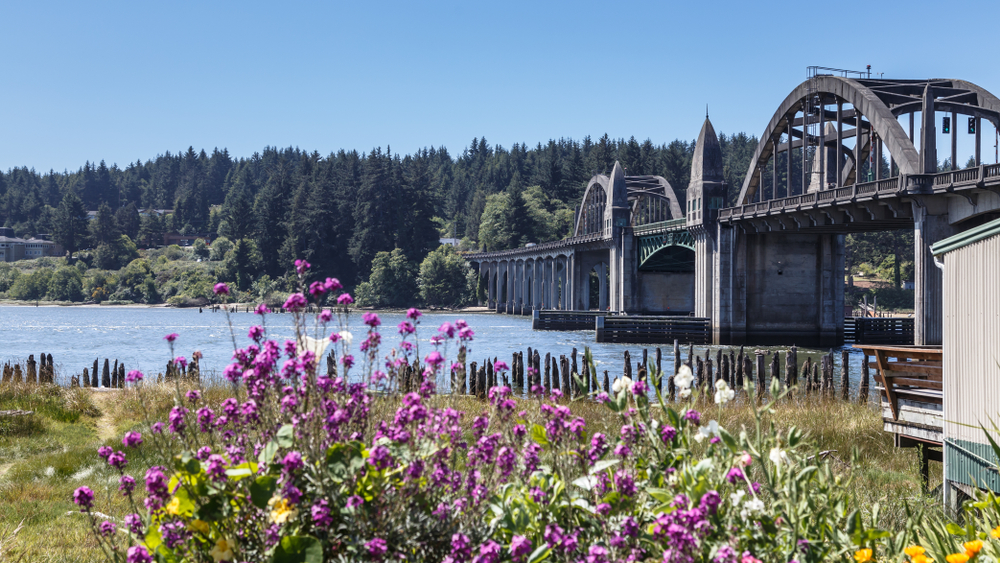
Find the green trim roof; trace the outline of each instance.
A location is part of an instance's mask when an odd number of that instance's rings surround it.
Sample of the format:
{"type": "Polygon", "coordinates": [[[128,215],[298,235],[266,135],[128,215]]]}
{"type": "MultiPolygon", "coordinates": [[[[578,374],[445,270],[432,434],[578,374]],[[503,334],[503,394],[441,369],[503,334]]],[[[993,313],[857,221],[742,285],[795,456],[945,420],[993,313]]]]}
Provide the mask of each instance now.
{"type": "Polygon", "coordinates": [[[1000,219],[997,219],[947,238],[937,242],[931,245],[931,251],[933,255],[941,255],[966,246],[968,245],[1000,234],[1000,219]]]}

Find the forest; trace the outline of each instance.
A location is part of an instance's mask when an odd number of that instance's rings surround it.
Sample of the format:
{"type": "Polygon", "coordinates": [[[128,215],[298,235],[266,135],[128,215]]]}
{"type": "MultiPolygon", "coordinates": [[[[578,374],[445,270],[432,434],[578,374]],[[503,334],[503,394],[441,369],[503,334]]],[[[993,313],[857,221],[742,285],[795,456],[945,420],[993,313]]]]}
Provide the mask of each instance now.
{"type": "MultiPolygon", "coordinates": [[[[44,172],[18,167],[0,173],[0,222],[23,237],[47,232],[69,251],[90,250],[88,266],[108,270],[123,268],[136,258],[135,249],[162,246],[163,232],[226,237],[225,265],[215,275],[245,291],[259,278],[280,279],[286,276],[295,258],[308,259],[322,276],[337,276],[349,288],[371,280],[377,255],[387,253],[381,263],[404,263],[415,278],[418,267],[444,236],[461,239],[460,249],[496,250],[568,237],[586,183],[596,173],[608,173],[617,159],[631,175],[661,175],[669,181],[683,204],[695,141],[676,140],[656,146],[651,140],[613,139],[606,134],[595,141],[589,136],[582,140],[560,139],[534,145],[493,146],[484,138],[475,138],[455,157],[444,147],[422,149],[402,156],[387,147],[364,152],[342,150],[325,156],[295,148],[267,147],[247,158],[231,156],[227,150],[167,152],[152,159],[120,166],[86,162],[77,171],[44,172]],[[163,215],[144,210],[172,210],[163,215]]],[[[720,136],[730,205],[735,202],[758,139],[739,133],[720,136]]],[[[876,269],[884,264],[888,244],[875,241],[855,263],[879,254],[876,269]]],[[[793,162],[792,192],[801,192],[801,167],[793,162]]],[[[779,162],[781,184],[786,168],[779,162]]]]}

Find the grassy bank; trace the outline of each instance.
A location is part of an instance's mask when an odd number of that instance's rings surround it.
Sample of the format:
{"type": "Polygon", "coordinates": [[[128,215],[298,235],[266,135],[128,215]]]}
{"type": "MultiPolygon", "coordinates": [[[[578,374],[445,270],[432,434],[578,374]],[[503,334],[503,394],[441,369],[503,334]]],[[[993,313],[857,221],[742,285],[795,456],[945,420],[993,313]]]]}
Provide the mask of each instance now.
{"type": "MultiPolygon", "coordinates": [[[[0,421],[0,543],[0,561],[9,561],[9,548],[24,554],[24,561],[94,561],[102,558],[83,518],[69,501],[74,489],[85,484],[95,490],[97,510],[119,519],[129,510],[117,489],[117,477],[96,454],[96,448],[104,444],[121,450],[121,434],[130,429],[144,430],[141,420],[144,407],[134,390],[103,392],[81,389],[5,386],[0,389],[0,410],[30,410],[36,413],[14,424],[0,421]],[[4,541],[4,532],[24,523],[14,541],[4,541]]],[[[880,525],[895,529],[904,521],[903,504],[933,505],[936,499],[921,492],[917,451],[894,449],[890,435],[882,431],[881,416],[873,407],[814,397],[802,397],[778,405],[765,421],[784,431],[794,425],[809,433],[818,451],[824,451],[862,508],[881,504],[880,525]]],[[[722,410],[713,404],[700,405],[704,421],[714,419],[735,433],[743,426],[752,433],[754,418],[746,401],[739,399],[722,410]]],[[[617,436],[621,422],[612,412],[594,402],[573,402],[570,409],[587,420],[587,430],[617,436]]],[[[167,385],[146,386],[146,405],[161,421],[172,404],[173,389],[167,385]]],[[[127,471],[139,479],[153,462],[153,452],[144,445],[130,453],[127,471]]],[[[456,398],[441,396],[436,401],[453,401],[452,407],[467,413],[465,424],[471,424],[472,415],[485,409],[484,403],[468,397],[456,398]]],[[[393,398],[374,401],[371,412],[375,419],[390,418],[398,405],[393,398]]],[[[215,404],[228,395],[229,388],[217,387],[205,390],[215,404]]],[[[931,482],[940,482],[940,465],[932,464],[931,482]]],[[[533,406],[525,400],[520,408],[531,411],[533,406]]]]}

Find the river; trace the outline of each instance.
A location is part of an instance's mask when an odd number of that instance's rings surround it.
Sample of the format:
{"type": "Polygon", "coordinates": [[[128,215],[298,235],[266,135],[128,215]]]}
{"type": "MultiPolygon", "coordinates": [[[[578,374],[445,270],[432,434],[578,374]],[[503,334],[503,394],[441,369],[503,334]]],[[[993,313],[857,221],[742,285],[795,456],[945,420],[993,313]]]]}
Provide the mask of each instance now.
{"type": "MultiPolygon", "coordinates": [[[[51,353],[56,367],[58,384],[68,384],[70,376],[91,367],[95,359],[124,362],[127,370],[138,369],[148,374],[162,372],[171,355],[163,335],[177,332],[176,353],[189,357],[196,349],[202,352],[201,370],[210,377],[217,377],[232,357],[233,343],[226,314],[195,309],[119,307],[0,306],[0,364],[11,360],[24,361],[30,354],[51,353]]],[[[422,355],[433,349],[429,341],[443,322],[464,319],[476,333],[467,361],[482,363],[483,359],[496,357],[510,364],[512,352],[538,348],[543,358],[546,353],[570,355],[574,347],[582,354],[585,346],[590,346],[599,371],[609,370],[611,377],[622,373],[624,351],[629,349],[634,366],[641,361],[643,347],[649,348],[651,361],[655,353],[654,345],[595,343],[593,331],[532,331],[530,318],[489,313],[424,313],[418,333],[422,355]]],[[[271,314],[266,316],[269,335],[282,341],[293,338],[292,316],[288,314],[271,314]]],[[[251,325],[261,324],[259,315],[241,312],[229,315],[239,346],[250,344],[246,334],[251,325]]],[[[384,353],[399,341],[395,326],[405,317],[400,313],[381,313],[384,353]]],[[[863,355],[852,350],[849,365],[852,392],[856,392],[863,355]]],[[[363,339],[366,329],[359,314],[352,314],[349,319],[355,349],[363,339]]],[[[799,366],[810,356],[815,363],[822,351],[799,348],[799,366]]],[[[672,369],[672,344],[663,344],[664,370],[672,369]]],[[[835,355],[835,378],[839,381],[841,357],[839,351],[835,355]]],[[[717,347],[695,346],[695,354],[704,357],[706,348],[712,348],[713,359],[717,347]]],[[[447,351],[453,357],[457,349],[453,346],[447,351]]],[[[784,374],[783,353],[779,359],[784,374]]],[[[784,350],[780,346],[769,350],[784,350]]]]}

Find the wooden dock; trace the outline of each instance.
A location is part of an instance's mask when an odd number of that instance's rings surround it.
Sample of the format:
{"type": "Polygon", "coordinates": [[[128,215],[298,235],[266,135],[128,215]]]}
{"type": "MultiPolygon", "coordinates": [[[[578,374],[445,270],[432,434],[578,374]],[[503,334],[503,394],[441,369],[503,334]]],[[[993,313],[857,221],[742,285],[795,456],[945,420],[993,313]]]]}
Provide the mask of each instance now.
{"type": "Polygon", "coordinates": [[[876,370],[875,378],[880,396],[884,430],[893,434],[896,447],[921,447],[921,473],[926,483],[928,460],[943,461],[941,448],[943,444],[943,382],[942,351],[941,347],[921,346],[859,345],[855,346],[866,354],[866,363],[870,355],[874,360],[867,365],[876,370]]]}
{"type": "Polygon", "coordinates": [[[532,330],[594,330],[596,325],[596,318],[605,317],[610,313],[598,311],[573,311],[551,310],[534,310],[532,317],[532,330]]]}

